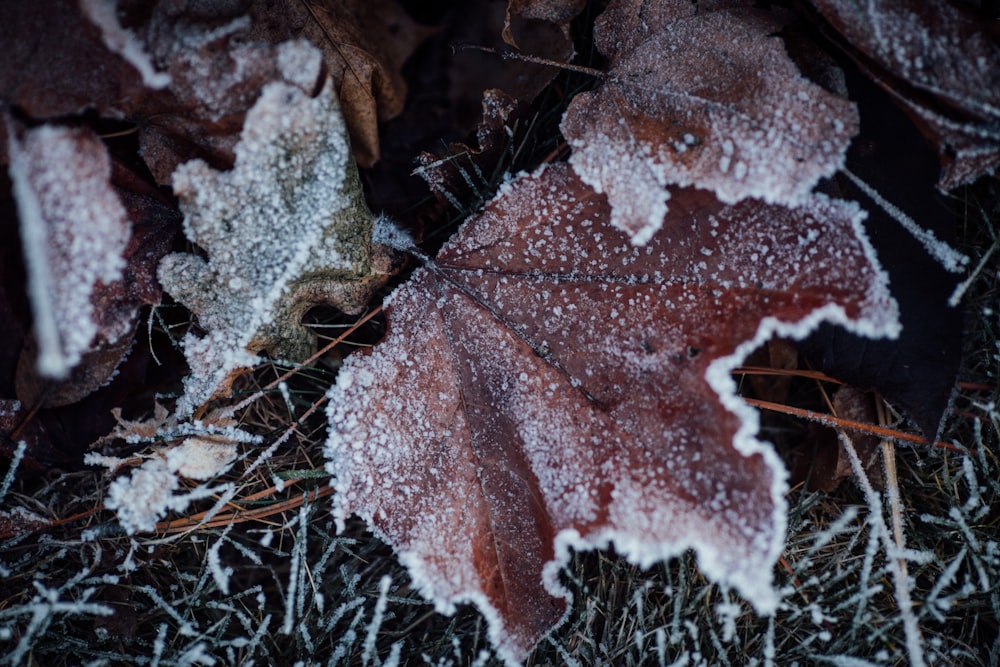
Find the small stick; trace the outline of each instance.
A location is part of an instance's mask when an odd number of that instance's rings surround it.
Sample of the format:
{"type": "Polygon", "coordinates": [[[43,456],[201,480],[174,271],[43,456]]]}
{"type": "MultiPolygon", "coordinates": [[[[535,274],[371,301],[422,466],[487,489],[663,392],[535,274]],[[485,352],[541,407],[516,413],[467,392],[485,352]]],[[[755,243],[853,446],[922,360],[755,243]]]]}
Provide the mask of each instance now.
{"type": "Polygon", "coordinates": [[[779,369],[767,367],[746,366],[737,368],[732,371],[733,374],[760,375],[789,376],[799,377],[837,384],[843,384],[843,382],[817,371],[810,370],[790,369],[779,369]]]}
{"type": "Polygon", "coordinates": [[[490,47],[471,44],[453,44],[453,51],[474,50],[499,56],[504,60],[513,60],[554,67],[604,79],[607,75],[603,71],[588,67],[555,61],[548,59],[508,51],[500,52],[490,47]]]}
{"type": "Polygon", "coordinates": [[[921,444],[927,444],[958,452],[963,452],[961,448],[946,442],[940,441],[931,442],[920,436],[885,427],[859,422],[809,410],[745,397],[741,399],[752,406],[808,419],[833,427],[837,427],[859,432],[866,433],[891,440],[921,444]]]}

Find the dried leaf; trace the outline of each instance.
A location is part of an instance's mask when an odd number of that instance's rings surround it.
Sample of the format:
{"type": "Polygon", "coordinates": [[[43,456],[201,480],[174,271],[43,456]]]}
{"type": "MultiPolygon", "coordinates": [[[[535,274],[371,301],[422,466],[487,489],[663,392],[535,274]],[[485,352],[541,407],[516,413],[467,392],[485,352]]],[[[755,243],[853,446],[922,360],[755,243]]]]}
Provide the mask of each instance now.
{"type": "Polygon", "coordinates": [[[520,47],[515,34],[529,29],[520,25],[522,22],[541,21],[551,24],[558,29],[569,50],[568,57],[572,52],[572,38],[570,34],[570,23],[583,9],[586,4],[585,0],[508,0],[502,35],[505,42],[513,47],[520,47]]]}
{"type": "Polygon", "coordinates": [[[848,152],[847,165],[851,178],[838,175],[834,182],[841,197],[856,201],[869,213],[865,223],[880,261],[889,275],[891,291],[900,308],[901,336],[894,340],[874,340],[856,337],[836,327],[822,326],[799,346],[811,365],[851,385],[874,390],[907,413],[929,439],[934,439],[951,400],[962,356],[963,338],[963,312],[949,303],[967,259],[953,249],[957,218],[953,205],[934,188],[939,172],[937,157],[902,110],[892,104],[889,96],[859,73],[846,68],[852,98],[857,101],[862,117],[861,132],[848,152]]]}
{"type": "Polygon", "coordinates": [[[389,299],[389,334],[369,355],[349,357],[329,395],[330,435],[326,450],[336,491],[334,512],[340,524],[354,512],[397,551],[417,586],[444,613],[462,602],[474,602],[489,620],[489,637],[508,664],[516,664],[565,615],[568,595],[557,579],[571,549],[614,547],[633,561],[645,566],[692,548],[705,575],[744,594],[762,612],[773,612],[777,601],[770,575],[784,542],[786,473],[771,448],[755,438],[757,414],[738,400],[729,372],[754,348],[775,333],[798,338],[826,319],[870,335],[896,334],[895,307],[860,230],[858,207],[816,196],[794,210],[750,200],[727,207],[702,190],[676,190],[668,226],[640,250],[611,225],[609,203],[582,183],[566,165],[555,165],[515,181],[389,299]]]}
{"type": "MultiPolygon", "coordinates": [[[[75,0],[52,0],[41,3],[25,2],[0,2],[0,44],[4,44],[4,56],[0,63],[0,95],[7,104],[36,119],[47,119],[78,114],[90,109],[105,112],[123,100],[142,99],[144,86],[141,73],[124,58],[108,49],[99,27],[87,19],[75,0]]],[[[0,163],[6,163],[7,138],[5,125],[0,124],[0,163]]]]}
{"type": "Polygon", "coordinates": [[[403,64],[434,29],[421,26],[411,19],[401,4],[394,0],[304,0],[294,3],[256,0],[250,10],[254,17],[253,38],[280,41],[302,36],[321,51],[326,68],[337,82],[339,100],[357,163],[364,168],[370,167],[380,159],[379,124],[397,116],[403,110],[407,88],[402,73],[403,64]]]}
{"type": "Polygon", "coordinates": [[[804,200],[818,180],[839,170],[858,122],[853,105],[802,78],[774,33],[781,25],[770,15],[739,3],[716,3],[707,7],[682,0],[620,0],[612,3],[598,20],[594,35],[599,49],[612,60],[607,79],[597,90],[577,95],[564,116],[562,130],[574,151],[570,162],[586,183],[607,194],[612,207],[612,223],[630,234],[633,242],[641,246],[659,227],[667,209],[668,184],[710,189],[726,204],[752,197],[771,203],[796,204],[804,200]]]}
{"type": "MultiPolygon", "coordinates": [[[[17,397],[27,405],[46,408],[68,405],[78,401],[110,382],[122,361],[131,349],[140,308],[145,305],[154,305],[160,302],[162,292],[155,275],[158,262],[171,248],[180,220],[179,214],[159,198],[155,190],[140,188],[139,193],[116,185],[114,191],[126,210],[130,228],[129,241],[121,256],[125,263],[120,280],[96,283],[91,293],[92,317],[97,330],[92,342],[65,379],[53,379],[38,372],[36,362],[38,357],[37,340],[33,335],[27,338],[20,354],[15,381],[17,397]]],[[[88,219],[76,219],[74,225],[76,230],[93,222],[88,219]]],[[[144,185],[130,177],[132,184],[144,185]]],[[[121,175],[123,167],[117,165],[117,172],[121,175]]]]}
{"type": "Polygon", "coordinates": [[[17,400],[0,398],[0,457],[9,460],[13,459],[21,442],[26,443],[24,457],[20,465],[20,471],[35,474],[44,473],[50,468],[68,463],[71,459],[53,441],[44,425],[37,419],[33,418],[32,411],[17,400]]]}
{"type": "Polygon", "coordinates": [[[847,41],[846,49],[870,75],[893,96],[937,147],[943,167],[937,187],[947,191],[994,171],[1000,163],[1000,44],[988,34],[984,21],[959,5],[943,0],[922,0],[918,2],[901,2],[882,0],[860,3],[849,0],[811,0],[813,4],[847,41]]]}
{"type": "Polygon", "coordinates": [[[13,537],[20,537],[44,529],[51,525],[51,521],[23,507],[16,507],[9,510],[0,510],[0,541],[13,537]]]}
{"type": "Polygon", "coordinates": [[[221,5],[204,17],[192,17],[186,4],[158,3],[149,19],[137,29],[155,66],[169,74],[171,82],[167,88],[150,93],[140,100],[121,105],[121,113],[139,126],[141,154],[159,184],[170,184],[174,169],[183,162],[196,158],[205,159],[218,168],[230,168],[235,158],[233,149],[239,138],[246,112],[256,102],[262,87],[269,82],[285,82],[312,92],[322,82],[320,62],[313,57],[302,42],[267,43],[247,39],[252,24],[247,16],[228,16],[221,5]]]}
{"type": "MultiPolygon", "coordinates": [[[[183,348],[192,372],[185,382],[185,393],[176,411],[185,415],[218,392],[228,388],[227,380],[234,370],[254,364],[260,350],[282,359],[303,360],[314,350],[315,337],[301,322],[302,315],[315,304],[327,303],[349,313],[358,313],[392,269],[393,253],[370,242],[374,219],[366,207],[351,157],[345,128],[329,81],[314,99],[307,90],[284,83],[267,84],[246,119],[232,172],[217,172],[200,160],[184,164],[174,173],[174,188],[185,216],[187,238],[201,247],[209,258],[184,253],[168,255],[160,265],[159,277],[166,291],[196,314],[205,336],[186,335],[183,348]]],[[[318,66],[319,54],[309,46],[300,47],[311,50],[318,66]]]]}
{"type": "Polygon", "coordinates": [[[483,117],[476,133],[477,144],[475,148],[456,143],[449,144],[444,155],[435,155],[425,151],[418,156],[420,167],[412,172],[422,177],[436,196],[460,210],[464,208],[460,202],[469,198],[470,191],[477,192],[490,186],[491,180],[497,176],[495,172],[512,133],[510,118],[518,108],[516,101],[500,90],[490,89],[483,92],[482,111],[483,117]]]}

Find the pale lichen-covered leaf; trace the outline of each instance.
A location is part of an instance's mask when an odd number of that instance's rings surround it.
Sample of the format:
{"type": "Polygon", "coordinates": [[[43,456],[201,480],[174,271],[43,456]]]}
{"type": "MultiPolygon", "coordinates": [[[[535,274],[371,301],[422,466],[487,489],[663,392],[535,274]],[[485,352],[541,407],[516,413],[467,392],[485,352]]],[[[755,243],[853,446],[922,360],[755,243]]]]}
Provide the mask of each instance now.
{"type": "Polygon", "coordinates": [[[40,374],[52,378],[65,378],[85,353],[90,351],[99,334],[111,345],[131,333],[132,322],[109,323],[107,329],[99,331],[93,298],[96,288],[118,281],[125,264],[122,255],[129,241],[131,229],[125,208],[110,183],[111,163],[104,145],[92,131],[47,125],[25,131],[20,139],[8,121],[10,174],[17,205],[28,275],[28,287],[34,319],[34,335],[38,345],[37,368],[40,374]]]}
{"type": "Polygon", "coordinates": [[[942,0],[922,0],[918,2],[899,2],[895,0],[811,0],[813,4],[846,39],[849,52],[899,103],[937,146],[944,167],[938,183],[940,189],[947,190],[969,183],[1000,166],[1000,45],[978,18],[960,5],[942,0]]]}
{"type": "Polygon", "coordinates": [[[187,237],[205,251],[207,259],[195,254],[169,254],[160,265],[159,276],[166,291],[196,314],[204,335],[187,334],[183,348],[191,369],[177,412],[184,415],[222,389],[233,370],[254,364],[257,352],[266,351],[276,358],[304,360],[314,348],[314,335],[300,323],[302,315],[313,305],[326,302],[352,314],[363,309],[374,289],[387,277],[392,259],[390,252],[371,243],[373,218],[364,203],[332,85],[328,82],[315,98],[301,88],[284,83],[268,84],[248,114],[236,151],[235,169],[220,173],[201,161],[186,162],[174,173],[174,189],[180,201],[187,237]]]}
{"type": "Polygon", "coordinates": [[[821,321],[835,321],[870,336],[897,334],[896,308],[860,228],[861,211],[855,205],[814,196],[795,209],[749,200],[727,207],[703,190],[673,190],[674,204],[662,230],[640,249],[610,223],[611,207],[562,164],[515,180],[388,301],[389,333],[368,355],[349,357],[329,394],[330,434],[326,449],[336,494],[333,508],[340,525],[354,512],[395,549],[421,591],[447,614],[462,602],[474,602],[488,619],[490,639],[508,664],[516,664],[565,615],[568,595],[557,578],[572,549],[613,547],[631,560],[645,566],[693,548],[705,575],[744,594],[762,612],[774,612],[777,599],[770,576],[784,542],[786,474],[772,448],[756,439],[757,414],[738,400],[729,373],[752,349],[774,334],[802,338],[821,321]]]}
{"type": "Polygon", "coordinates": [[[793,206],[803,201],[820,178],[831,175],[842,166],[847,146],[858,127],[854,106],[803,78],[787,55],[779,38],[773,34],[781,25],[769,14],[737,2],[702,6],[682,0],[621,0],[611,3],[595,27],[597,47],[611,59],[611,69],[599,89],[576,96],[563,118],[562,131],[572,147],[571,164],[586,183],[607,195],[612,207],[612,223],[630,234],[634,243],[641,245],[656,232],[667,210],[668,185],[692,186],[712,190],[721,201],[731,204],[750,197],[793,206]]]}

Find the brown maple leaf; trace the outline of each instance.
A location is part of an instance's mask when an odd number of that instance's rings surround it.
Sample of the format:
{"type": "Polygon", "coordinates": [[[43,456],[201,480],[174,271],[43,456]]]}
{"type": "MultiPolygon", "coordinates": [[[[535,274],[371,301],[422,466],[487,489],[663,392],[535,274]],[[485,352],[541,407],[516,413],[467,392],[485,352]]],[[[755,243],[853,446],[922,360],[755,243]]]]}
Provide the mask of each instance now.
{"type": "Polygon", "coordinates": [[[588,188],[567,165],[554,165],[508,184],[482,214],[470,220],[439,254],[390,297],[388,337],[368,354],[349,358],[329,394],[330,434],[326,450],[336,490],[335,513],[340,525],[354,512],[395,549],[419,588],[442,612],[453,612],[457,603],[474,602],[489,620],[489,637],[507,663],[515,664],[566,614],[568,595],[557,576],[571,549],[614,548],[643,566],[694,548],[704,574],[743,593],[763,613],[776,608],[771,573],[784,541],[786,472],[772,449],[756,439],[757,414],[737,399],[729,372],[755,347],[775,333],[800,338],[821,321],[835,321],[871,336],[896,333],[896,309],[861,231],[858,207],[816,195],[794,210],[750,200],[726,207],[705,191],[676,189],[666,226],[639,249],[613,225],[607,199],[588,188]]]}
{"type": "Polygon", "coordinates": [[[612,207],[612,223],[630,233],[635,244],[641,244],[657,230],[667,209],[667,185],[694,186],[712,190],[722,202],[733,203],[752,196],[770,203],[795,204],[803,200],[821,177],[832,175],[842,166],[847,145],[857,129],[858,118],[851,103],[828,92],[802,77],[774,33],[780,26],[773,16],[739,2],[718,4],[706,9],[685,0],[614,1],[597,21],[595,43],[612,61],[606,80],[597,90],[577,95],[566,112],[561,128],[573,150],[571,163],[586,183],[607,194],[612,207]]]}
{"type": "Polygon", "coordinates": [[[877,0],[863,4],[846,0],[811,0],[813,4],[845,39],[844,48],[875,81],[891,94],[938,149],[943,167],[938,184],[942,190],[948,190],[973,181],[1000,166],[1000,44],[988,34],[983,21],[961,6],[942,0],[923,0],[919,2],[901,2],[877,0]]]}

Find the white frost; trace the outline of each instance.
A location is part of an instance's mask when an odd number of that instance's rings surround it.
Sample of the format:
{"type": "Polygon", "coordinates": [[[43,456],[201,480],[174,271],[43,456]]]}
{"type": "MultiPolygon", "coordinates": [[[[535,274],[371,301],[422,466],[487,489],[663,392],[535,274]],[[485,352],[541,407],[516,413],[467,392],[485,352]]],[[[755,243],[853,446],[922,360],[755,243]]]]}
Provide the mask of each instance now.
{"type": "Polygon", "coordinates": [[[122,27],[117,17],[117,0],[80,0],[80,8],[87,18],[101,30],[103,42],[111,51],[120,55],[139,71],[146,86],[155,89],[166,88],[171,82],[170,74],[157,72],[141,43],[132,32],[122,27]]]}

